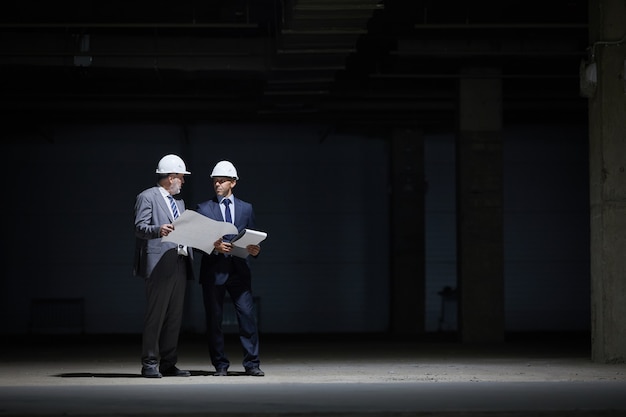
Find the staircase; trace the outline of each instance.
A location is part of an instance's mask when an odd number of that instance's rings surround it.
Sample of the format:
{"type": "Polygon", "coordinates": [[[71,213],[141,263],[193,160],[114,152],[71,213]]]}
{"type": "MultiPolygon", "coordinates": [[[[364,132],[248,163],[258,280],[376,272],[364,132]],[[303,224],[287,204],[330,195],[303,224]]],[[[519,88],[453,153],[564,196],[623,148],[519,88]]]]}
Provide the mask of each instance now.
{"type": "Polygon", "coordinates": [[[262,112],[266,115],[297,114],[314,114],[320,111],[319,105],[331,92],[331,86],[339,72],[345,71],[348,57],[356,52],[357,42],[360,36],[367,34],[367,24],[374,12],[384,7],[380,0],[285,0],[281,3],[282,25],[276,36],[276,45],[264,95],[265,100],[262,112]]]}

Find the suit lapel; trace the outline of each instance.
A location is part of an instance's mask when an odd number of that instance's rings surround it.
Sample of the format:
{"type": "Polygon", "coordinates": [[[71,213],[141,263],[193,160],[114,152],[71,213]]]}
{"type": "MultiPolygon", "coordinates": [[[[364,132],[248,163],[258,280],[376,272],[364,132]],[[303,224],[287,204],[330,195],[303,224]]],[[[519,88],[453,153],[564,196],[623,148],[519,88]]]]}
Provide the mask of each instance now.
{"type": "Polygon", "coordinates": [[[222,216],[220,205],[217,199],[218,198],[215,198],[210,206],[210,208],[212,212],[213,217],[215,220],[224,221],[223,214],[222,216]]]}
{"type": "Polygon", "coordinates": [[[243,219],[243,211],[242,206],[240,202],[237,198],[234,198],[235,213],[234,216],[235,216],[234,223],[237,227],[239,231],[240,227],[240,224],[242,224],[241,219],[243,219]]]}
{"type": "MultiPolygon", "coordinates": [[[[173,222],[174,219],[173,219],[170,208],[167,205],[159,189],[159,187],[155,188],[156,199],[158,206],[163,210],[170,222],[173,222]]],[[[183,213],[180,211],[179,209],[179,213],[183,213]]]]}

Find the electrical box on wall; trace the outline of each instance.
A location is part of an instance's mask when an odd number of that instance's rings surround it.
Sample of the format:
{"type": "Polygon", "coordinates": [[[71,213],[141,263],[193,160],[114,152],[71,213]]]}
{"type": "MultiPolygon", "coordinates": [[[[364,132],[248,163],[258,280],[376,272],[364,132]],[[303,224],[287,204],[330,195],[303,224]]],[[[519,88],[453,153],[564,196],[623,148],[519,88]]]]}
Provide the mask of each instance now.
{"type": "Polygon", "coordinates": [[[595,93],[597,82],[597,66],[595,62],[589,62],[582,60],[580,66],[579,72],[580,90],[580,96],[588,98],[592,97],[595,93]]]}

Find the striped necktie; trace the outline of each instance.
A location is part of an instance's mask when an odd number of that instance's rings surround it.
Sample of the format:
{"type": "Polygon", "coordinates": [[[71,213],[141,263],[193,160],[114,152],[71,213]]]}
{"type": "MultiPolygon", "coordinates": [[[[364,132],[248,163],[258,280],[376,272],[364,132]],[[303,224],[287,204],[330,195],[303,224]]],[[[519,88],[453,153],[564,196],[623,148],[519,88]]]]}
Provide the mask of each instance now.
{"type": "Polygon", "coordinates": [[[174,218],[175,219],[179,217],[179,214],[178,209],[176,203],[171,195],[166,196],[168,197],[173,214],[174,218]]]}

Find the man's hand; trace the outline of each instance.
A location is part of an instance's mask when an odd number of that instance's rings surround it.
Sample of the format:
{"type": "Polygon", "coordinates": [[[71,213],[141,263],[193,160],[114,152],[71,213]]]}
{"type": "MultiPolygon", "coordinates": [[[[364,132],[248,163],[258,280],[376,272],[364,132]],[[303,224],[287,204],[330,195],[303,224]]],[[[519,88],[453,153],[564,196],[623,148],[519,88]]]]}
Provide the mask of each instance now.
{"type": "Polygon", "coordinates": [[[214,241],[214,246],[215,250],[221,253],[227,254],[231,251],[232,245],[231,243],[225,242],[220,238],[215,243],[214,241]]]}
{"type": "Polygon", "coordinates": [[[160,236],[162,237],[166,236],[174,230],[174,226],[171,224],[164,224],[160,226],[160,236]]]}
{"type": "Polygon", "coordinates": [[[246,248],[249,254],[253,256],[257,256],[259,254],[260,250],[260,246],[251,244],[252,245],[248,245],[246,248]]]}

